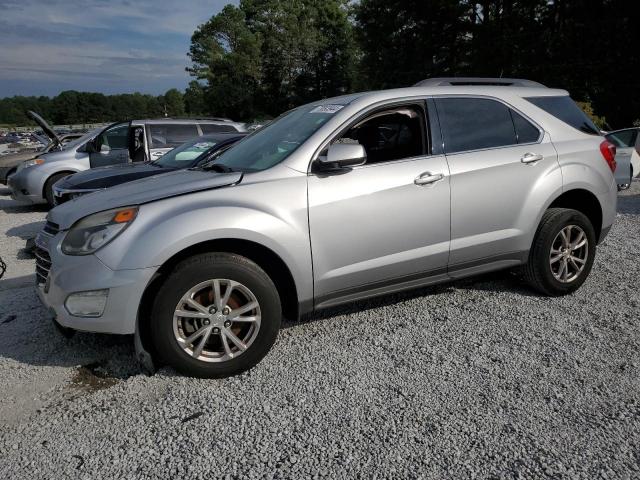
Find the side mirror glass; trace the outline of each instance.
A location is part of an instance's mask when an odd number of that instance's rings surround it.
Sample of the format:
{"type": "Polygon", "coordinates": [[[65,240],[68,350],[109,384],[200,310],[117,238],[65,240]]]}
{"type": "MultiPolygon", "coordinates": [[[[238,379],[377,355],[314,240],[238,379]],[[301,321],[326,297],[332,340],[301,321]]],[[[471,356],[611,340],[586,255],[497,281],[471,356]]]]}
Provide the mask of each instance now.
{"type": "Polygon", "coordinates": [[[106,154],[110,152],[111,150],[109,146],[104,144],[103,143],[100,147],[100,153],[106,154]]]}
{"type": "Polygon", "coordinates": [[[330,146],[327,151],[327,156],[319,157],[318,162],[318,166],[323,170],[329,170],[353,167],[355,166],[362,165],[366,162],[367,156],[365,149],[361,144],[342,144],[338,143],[330,146]]]}

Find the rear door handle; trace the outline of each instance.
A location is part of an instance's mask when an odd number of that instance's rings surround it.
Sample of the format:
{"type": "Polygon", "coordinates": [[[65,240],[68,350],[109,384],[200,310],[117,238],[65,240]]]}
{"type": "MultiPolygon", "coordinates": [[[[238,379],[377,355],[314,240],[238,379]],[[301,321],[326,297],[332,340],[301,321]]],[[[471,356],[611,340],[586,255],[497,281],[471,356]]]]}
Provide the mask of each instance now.
{"type": "Polygon", "coordinates": [[[432,174],[429,172],[424,172],[418,176],[414,179],[414,183],[419,186],[427,185],[432,184],[443,179],[444,177],[443,173],[432,174]]]}
{"type": "Polygon", "coordinates": [[[527,164],[538,162],[544,158],[543,155],[528,152],[523,155],[521,159],[521,162],[527,164]]]}

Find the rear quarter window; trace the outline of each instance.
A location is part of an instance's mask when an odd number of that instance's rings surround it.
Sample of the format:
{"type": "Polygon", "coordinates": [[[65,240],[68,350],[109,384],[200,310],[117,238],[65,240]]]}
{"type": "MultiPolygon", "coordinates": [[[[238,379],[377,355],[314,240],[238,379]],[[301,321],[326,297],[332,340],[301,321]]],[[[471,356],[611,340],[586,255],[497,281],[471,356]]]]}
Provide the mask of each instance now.
{"type": "Polygon", "coordinates": [[[199,135],[196,124],[152,124],[148,126],[148,132],[149,142],[152,149],[163,148],[173,148],[180,145],[185,142],[194,138],[199,135]]]}
{"type": "Polygon", "coordinates": [[[620,148],[633,147],[636,145],[636,141],[638,134],[638,130],[622,130],[624,131],[614,132],[606,135],[606,138],[620,148]]]}
{"type": "Polygon", "coordinates": [[[585,133],[595,135],[600,135],[600,131],[592,121],[576,104],[570,96],[546,96],[544,97],[527,97],[526,100],[567,124],[585,133]]]}

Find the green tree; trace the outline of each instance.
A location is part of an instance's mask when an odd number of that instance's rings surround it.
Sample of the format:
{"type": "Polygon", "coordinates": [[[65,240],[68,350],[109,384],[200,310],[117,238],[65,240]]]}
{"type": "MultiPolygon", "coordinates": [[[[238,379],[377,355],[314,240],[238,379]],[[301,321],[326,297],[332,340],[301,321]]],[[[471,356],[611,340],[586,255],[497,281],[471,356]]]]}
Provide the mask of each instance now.
{"type": "Polygon", "coordinates": [[[188,70],[194,77],[205,82],[207,86],[204,95],[208,113],[236,118],[248,118],[255,113],[255,100],[260,83],[261,72],[260,37],[249,30],[245,22],[245,14],[241,9],[228,4],[223,10],[197,29],[193,35],[189,55],[193,63],[188,70]]]}
{"type": "Polygon", "coordinates": [[[185,110],[188,115],[194,116],[206,114],[207,110],[205,106],[204,89],[200,82],[194,80],[190,82],[188,87],[185,92],[184,97],[185,110]]]}
{"type": "Polygon", "coordinates": [[[185,112],[185,106],[183,94],[177,89],[174,88],[167,91],[163,97],[161,101],[165,107],[167,115],[171,117],[179,117],[184,116],[185,112]]]}

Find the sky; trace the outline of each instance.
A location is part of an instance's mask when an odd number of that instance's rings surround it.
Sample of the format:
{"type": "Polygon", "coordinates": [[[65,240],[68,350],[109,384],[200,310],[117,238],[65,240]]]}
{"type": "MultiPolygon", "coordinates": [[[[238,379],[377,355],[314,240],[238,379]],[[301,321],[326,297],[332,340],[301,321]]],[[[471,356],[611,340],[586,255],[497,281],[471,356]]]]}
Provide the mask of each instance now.
{"type": "Polygon", "coordinates": [[[54,96],[65,90],[100,92],[108,94],[140,92],[158,95],[171,88],[185,89],[191,78],[184,68],[189,65],[188,53],[190,38],[196,28],[222,9],[225,4],[238,2],[217,0],[0,0],[0,98],[15,95],[54,96]]]}

